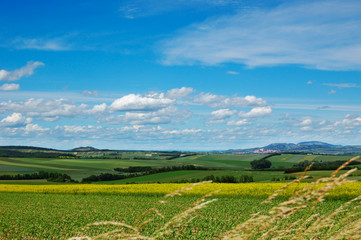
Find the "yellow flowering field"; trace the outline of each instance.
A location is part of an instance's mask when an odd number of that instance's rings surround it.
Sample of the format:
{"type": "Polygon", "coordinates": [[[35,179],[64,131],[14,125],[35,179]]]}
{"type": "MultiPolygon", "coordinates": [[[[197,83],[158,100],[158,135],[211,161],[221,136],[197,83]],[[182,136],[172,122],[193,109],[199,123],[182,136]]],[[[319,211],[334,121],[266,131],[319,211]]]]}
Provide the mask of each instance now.
{"type": "MultiPolygon", "coordinates": [[[[133,195],[164,195],[188,186],[190,184],[179,184],[170,183],[166,184],[139,184],[117,185],[82,184],[64,185],[22,185],[0,184],[0,192],[13,192],[36,193],[58,193],[81,194],[110,194],[133,195]]],[[[185,195],[204,195],[219,190],[221,190],[214,195],[223,196],[247,196],[262,197],[272,195],[277,190],[283,187],[286,183],[247,183],[243,184],[213,183],[208,183],[195,186],[190,190],[183,193],[185,195]]],[[[361,182],[354,182],[342,185],[330,191],[329,196],[337,198],[349,198],[361,195],[361,182]]],[[[279,195],[288,196],[294,193],[295,189],[299,189],[308,185],[308,183],[301,183],[299,184],[294,184],[289,187],[282,193],[279,195]]]]}

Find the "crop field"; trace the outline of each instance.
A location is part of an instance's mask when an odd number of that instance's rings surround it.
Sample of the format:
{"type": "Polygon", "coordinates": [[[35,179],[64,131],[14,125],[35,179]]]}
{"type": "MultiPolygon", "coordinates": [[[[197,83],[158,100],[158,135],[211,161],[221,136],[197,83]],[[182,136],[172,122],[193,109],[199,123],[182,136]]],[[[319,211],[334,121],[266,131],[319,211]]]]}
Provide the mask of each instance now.
{"type": "MultiPolygon", "coordinates": [[[[248,220],[253,213],[266,212],[292,195],[295,190],[310,185],[306,183],[293,185],[270,204],[259,204],[276,190],[281,188],[285,183],[274,183],[262,184],[258,183],[236,184],[222,184],[208,183],[191,186],[187,184],[147,184],[125,185],[96,185],[92,184],[80,185],[0,185],[0,239],[66,239],[77,236],[97,236],[104,234],[103,238],[107,239],[107,234],[120,228],[121,232],[126,233],[126,229],[119,225],[138,225],[139,233],[145,236],[151,236],[162,230],[166,223],[174,221],[174,216],[184,217],[181,225],[173,224],[170,232],[162,233],[161,239],[217,239],[222,237],[225,232],[248,220]],[[203,203],[208,199],[207,205],[192,212],[188,210],[192,208],[195,201],[205,195],[216,190],[221,190],[204,199],[203,203]],[[182,196],[173,195],[166,198],[161,196],[176,191],[183,188],[182,196]],[[189,211],[189,216],[183,216],[182,213],[189,211]],[[144,226],[139,227],[141,222],[145,222],[144,226]],[[157,211],[147,211],[151,209],[157,209],[157,211]]],[[[294,222],[298,219],[311,216],[314,212],[323,215],[329,215],[352,198],[361,194],[361,184],[356,182],[343,185],[331,191],[328,198],[315,206],[313,205],[295,213],[281,222],[285,225],[294,222]]],[[[358,207],[356,202],[347,207],[358,207]]]]}
{"type": "MultiPolygon", "coordinates": [[[[74,194],[99,194],[132,195],[157,196],[161,196],[185,187],[189,186],[189,184],[178,184],[167,183],[163,184],[129,184],[121,185],[99,184],[66,184],[42,185],[0,184],[0,193],[8,192],[13,193],[41,193],[50,194],[57,193],[61,194],[65,193],[74,194]]],[[[183,194],[188,195],[193,195],[200,196],[205,195],[211,192],[220,191],[215,194],[215,196],[238,197],[267,197],[286,184],[284,183],[254,183],[234,184],[212,183],[210,184],[205,184],[195,187],[191,190],[183,194]]],[[[361,195],[361,182],[352,182],[336,188],[329,193],[328,198],[337,199],[341,197],[344,199],[349,199],[361,195]]],[[[294,184],[281,194],[283,196],[289,196],[293,194],[295,190],[309,185],[309,183],[294,184]]]]}
{"type": "MultiPolygon", "coordinates": [[[[339,236],[334,239],[359,239],[361,212],[361,182],[345,180],[350,173],[355,180],[361,176],[359,170],[337,170],[329,178],[330,171],[312,171],[308,172],[313,182],[301,182],[294,180],[288,183],[280,182],[267,182],[271,176],[282,176],[284,172],[274,171],[258,171],[230,170],[226,167],[221,170],[184,170],[164,172],[148,175],[96,184],[50,184],[44,180],[3,180],[0,184],[0,239],[211,239],[256,239],[262,236],[266,239],[277,237],[288,240],[290,236],[297,236],[301,239],[328,239],[332,236],[339,236]],[[186,183],[146,183],[150,182],[169,182],[179,179],[195,177],[202,178],[205,174],[220,175],[225,174],[239,176],[245,173],[253,174],[254,179],[263,183],[221,183],[203,182],[190,184],[186,183]],[[131,180],[138,184],[123,184],[131,180]]],[[[234,163],[243,161],[232,159],[216,159],[213,161],[234,163]]],[[[186,161],[197,161],[198,157],[192,156],[186,161]]],[[[201,156],[204,161],[211,161],[208,156],[201,156]]],[[[33,164],[43,164],[44,159],[40,159],[33,164]]],[[[301,172],[292,174],[302,178],[301,172]]],[[[58,162],[51,165],[53,167],[60,167],[58,162]]],[[[176,159],[168,162],[180,161],[176,159]]]]}

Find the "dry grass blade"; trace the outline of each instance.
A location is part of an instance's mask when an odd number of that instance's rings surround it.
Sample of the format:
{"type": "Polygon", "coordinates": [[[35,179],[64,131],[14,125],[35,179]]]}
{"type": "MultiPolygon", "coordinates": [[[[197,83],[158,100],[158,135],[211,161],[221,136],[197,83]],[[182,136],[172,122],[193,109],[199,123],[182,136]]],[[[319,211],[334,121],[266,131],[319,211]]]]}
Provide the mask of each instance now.
{"type": "MultiPolygon", "coordinates": [[[[162,197],[162,200],[158,201],[155,205],[161,204],[165,204],[166,202],[167,201],[163,199],[171,198],[177,196],[181,196],[184,192],[192,190],[195,186],[204,185],[202,184],[212,183],[212,181],[201,181],[203,182],[199,182],[191,184],[180,189],[178,189],[162,197]]],[[[141,228],[151,221],[152,221],[152,219],[148,219],[143,222],[139,224],[140,220],[142,219],[151,213],[154,212],[154,213],[162,218],[164,218],[164,217],[160,212],[159,210],[154,207],[153,207],[139,216],[133,223],[132,225],[139,225],[139,228],[141,228]]]]}
{"type": "Polygon", "coordinates": [[[352,158],[346,162],[342,164],[339,168],[332,173],[330,177],[333,178],[337,175],[338,172],[344,168],[349,164],[354,161],[360,158],[360,156],[355,156],[357,157],[352,158]]]}
{"type": "MultiPolygon", "coordinates": [[[[192,216],[187,222],[184,222],[190,215],[198,210],[203,208],[207,205],[217,200],[214,199],[207,201],[205,199],[220,191],[219,190],[212,193],[206,195],[201,198],[195,202],[192,206],[181,213],[174,217],[169,221],[159,230],[154,233],[155,237],[148,236],[144,236],[140,234],[140,230],[147,224],[154,219],[147,219],[141,223],[140,222],[142,219],[152,213],[155,213],[158,217],[164,218],[164,216],[154,207],[146,211],[142,214],[130,225],[120,222],[111,221],[107,221],[97,222],[87,225],[86,229],[91,226],[110,225],[122,227],[122,229],[117,229],[92,237],[93,238],[86,236],[69,238],[69,240],[94,239],[146,239],[150,240],[156,239],[175,231],[171,229],[176,227],[184,226],[194,219],[192,216]],[[127,230],[130,230],[134,233],[128,233],[127,230]]],[[[163,204],[167,202],[164,199],[170,198],[182,195],[184,192],[192,190],[196,186],[213,182],[211,181],[204,181],[202,182],[194,183],[188,186],[182,188],[164,196],[162,199],[155,204],[163,204]]]]}
{"type": "Polygon", "coordinates": [[[213,192],[204,196],[198,200],[189,208],[174,217],[168,222],[159,230],[155,232],[155,238],[158,238],[168,234],[175,231],[171,229],[179,227],[183,223],[185,219],[198,210],[203,208],[207,205],[217,200],[218,199],[214,199],[207,201],[205,201],[205,199],[219,192],[219,190],[214,192],[213,192]]]}
{"type": "Polygon", "coordinates": [[[295,183],[299,183],[304,179],[308,177],[307,174],[306,176],[308,170],[315,164],[313,163],[312,163],[308,166],[307,166],[305,170],[301,177],[290,182],[286,184],[281,188],[275,191],[275,193],[273,194],[260,204],[264,204],[269,203],[279,195],[279,193],[280,193],[287,189],[287,188],[295,183]]]}
{"type": "MultiPolygon", "coordinates": [[[[312,215],[306,219],[303,224],[297,225],[302,221],[297,221],[293,224],[286,226],[282,226],[283,219],[287,218],[301,209],[311,206],[311,212],[315,205],[323,200],[325,195],[332,189],[350,181],[345,180],[355,169],[349,171],[336,178],[337,173],[351,162],[359,158],[358,156],[349,160],[332,173],[330,177],[320,179],[313,183],[299,190],[292,195],[289,200],[281,203],[274,207],[266,213],[251,217],[251,218],[227,232],[221,237],[224,239],[298,239],[321,239],[322,230],[327,230],[332,224],[327,226],[322,223],[322,218],[317,215],[312,215]],[[313,221],[313,223],[308,227],[307,225],[313,221]],[[326,183],[323,185],[320,183],[326,183]]],[[[273,194],[266,202],[270,201],[277,195],[273,194]]],[[[339,236],[345,236],[343,232],[339,232],[339,236]]],[[[291,184],[287,184],[281,191],[288,187],[291,184]]]]}
{"type": "MultiPolygon", "coordinates": [[[[356,203],[361,200],[361,196],[355,198],[347,202],[331,213],[321,215],[316,207],[318,203],[324,201],[326,195],[333,189],[338,186],[351,182],[346,178],[357,169],[350,170],[342,174],[338,173],[353,161],[357,160],[359,156],[349,160],[343,164],[328,177],[322,178],[309,184],[301,189],[296,189],[292,196],[288,200],[278,204],[267,211],[262,211],[252,215],[249,219],[223,234],[221,239],[294,239],[298,240],[315,239],[361,239],[361,207],[356,203]],[[303,209],[307,212],[300,218],[296,218],[292,223],[288,220],[296,217],[292,215],[303,209]]],[[[99,235],[92,238],[87,236],[70,238],[75,239],[146,239],[150,240],[159,239],[166,239],[171,236],[173,238],[178,237],[191,221],[196,217],[195,212],[218,199],[206,200],[218,191],[206,195],[196,201],[188,208],[172,218],[159,229],[148,236],[141,235],[141,229],[155,218],[144,219],[147,216],[154,213],[153,217],[157,216],[164,218],[158,209],[154,207],[145,212],[136,219],[132,225],[128,225],[124,223],[108,221],[94,223],[87,226],[111,225],[121,227],[119,228],[99,235]]],[[[159,201],[155,204],[165,204],[169,198],[182,195],[185,191],[192,190],[195,186],[211,182],[206,181],[187,186],[166,195],[159,201]]],[[[291,185],[300,182],[307,177],[306,173],[313,165],[309,165],[305,170],[301,177],[287,184],[277,191],[261,204],[270,202],[291,185]]]]}

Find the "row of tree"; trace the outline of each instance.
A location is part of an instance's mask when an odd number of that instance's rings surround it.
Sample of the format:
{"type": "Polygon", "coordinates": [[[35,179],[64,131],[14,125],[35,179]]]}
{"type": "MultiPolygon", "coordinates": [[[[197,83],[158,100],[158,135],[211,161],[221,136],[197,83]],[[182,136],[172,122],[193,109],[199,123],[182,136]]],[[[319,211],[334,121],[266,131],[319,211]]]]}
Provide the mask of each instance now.
{"type": "Polygon", "coordinates": [[[86,182],[84,183],[90,182],[107,181],[118,180],[136,177],[148,175],[165,172],[185,170],[216,170],[214,169],[208,168],[191,165],[185,165],[181,166],[172,166],[166,167],[154,168],[147,166],[136,166],[125,168],[115,168],[114,170],[119,172],[128,173],[126,174],[119,174],[103,173],[99,175],[92,175],[88,177],[82,179],[82,182],[86,182]]]}
{"type": "MultiPolygon", "coordinates": [[[[314,161],[312,166],[309,170],[309,171],[326,170],[335,170],[347,161],[337,160],[339,161],[328,161],[324,162],[320,161],[314,161]]],[[[300,162],[290,167],[285,168],[285,173],[291,173],[303,171],[307,166],[311,165],[311,161],[306,160],[301,162],[300,162]]],[[[342,169],[346,170],[349,170],[353,168],[352,165],[357,165],[361,163],[355,161],[355,162],[348,163],[350,164],[344,168],[342,169]]]]}
{"type": "Polygon", "coordinates": [[[147,174],[153,174],[157,173],[174,171],[187,170],[217,170],[214,168],[208,168],[199,166],[191,165],[183,165],[181,166],[175,166],[159,167],[153,168],[155,167],[145,166],[131,166],[127,168],[114,168],[115,171],[129,173],[141,172],[145,172],[147,174]]]}
{"type": "Polygon", "coordinates": [[[42,179],[46,179],[47,181],[56,182],[76,182],[76,181],[72,179],[69,175],[61,173],[53,172],[49,172],[41,171],[39,172],[38,172],[30,174],[26,174],[6,175],[0,175],[0,180],[27,180],[42,179]]]}

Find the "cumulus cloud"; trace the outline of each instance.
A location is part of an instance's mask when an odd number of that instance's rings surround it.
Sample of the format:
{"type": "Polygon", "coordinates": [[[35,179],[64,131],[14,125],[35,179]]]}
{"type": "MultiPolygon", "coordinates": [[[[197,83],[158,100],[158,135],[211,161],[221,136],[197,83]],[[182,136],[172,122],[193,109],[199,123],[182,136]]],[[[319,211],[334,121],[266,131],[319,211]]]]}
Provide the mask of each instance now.
{"type": "Polygon", "coordinates": [[[206,124],[207,126],[215,124],[221,124],[225,123],[225,120],[223,119],[220,119],[216,120],[211,120],[206,122],[206,124]]]}
{"type": "Polygon", "coordinates": [[[164,94],[153,94],[145,96],[142,96],[138,94],[130,94],[115,100],[110,106],[110,109],[114,111],[120,111],[143,110],[154,110],[166,107],[174,103],[176,101],[175,100],[164,97],[164,94]]]}
{"type": "Polygon", "coordinates": [[[40,118],[47,121],[53,121],[57,120],[61,117],[66,117],[70,118],[78,116],[82,116],[84,112],[89,108],[86,104],[75,105],[72,101],[65,99],[48,100],[31,98],[25,101],[19,101],[15,102],[15,101],[0,102],[0,111],[14,111],[27,114],[28,116],[40,118]]]}
{"type": "Polygon", "coordinates": [[[347,114],[344,118],[343,120],[335,122],[335,126],[342,126],[348,129],[353,129],[357,127],[361,126],[361,117],[359,115],[355,114],[347,114]]]}
{"type": "Polygon", "coordinates": [[[244,64],[249,67],[268,66],[291,64],[296,64],[311,68],[323,70],[361,70],[361,16],[359,12],[361,5],[360,1],[354,0],[347,1],[335,0],[319,0],[317,1],[296,1],[286,2],[276,7],[260,9],[256,8],[240,11],[237,14],[208,19],[201,23],[194,24],[178,32],[176,36],[161,42],[162,62],[169,65],[190,65],[194,64],[215,65],[228,62],[244,64]]]}
{"type": "Polygon", "coordinates": [[[240,112],[238,115],[243,118],[248,118],[259,117],[271,114],[272,112],[272,108],[270,106],[266,106],[264,107],[258,107],[252,108],[249,112],[243,113],[245,112],[240,112]]]}
{"type": "Polygon", "coordinates": [[[302,129],[300,130],[305,131],[309,131],[313,129],[309,126],[305,126],[300,128],[302,129]]]}
{"type": "Polygon", "coordinates": [[[295,125],[298,126],[308,126],[312,124],[312,119],[308,117],[306,118],[305,118],[301,121],[296,123],[295,125]]]}
{"type": "Polygon", "coordinates": [[[195,91],[194,90],[194,89],[190,87],[183,87],[181,88],[175,88],[168,91],[167,90],[166,96],[167,98],[174,99],[181,98],[187,96],[195,91]]]}
{"type": "Polygon", "coordinates": [[[24,129],[26,133],[36,132],[38,133],[42,132],[46,132],[50,130],[49,128],[44,128],[42,127],[37,124],[32,124],[30,123],[26,125],[24,129]]]}
{"type": "Polygon", "coordinates": [[[223,119],[228,118],[235,114],[237,112],[236,110],[224,109],[221,109],[211,112],[211,118],[214,119],[223,119]]]}
{"type": "Polygon", "coordinates": [[[101,103],[103,104],[94,105],[93,108],[90,109],[86,111],[87,113],[94,114],[102,113],[106,111],[107,109],[107,105],[105,103],[101,103]]]}
{"type": "Polygon", "coordinates": [[[35,69],[40,66],[44,66],[44,63],[38,61],[32,62],[34,61],[29,61],[25,66],[15,70],[11,71],[4,70],[0,70],[0,81],[15,81],[23,77],[32,75],[33,74],[35,69]]]}
{"type": "Polygon", "coordinates": [[[12,114],[6,117],[0,121],[0,126],[5,127],[16,127],[23,126],[27,124],[31,123],[32,120],[33,119],[24,117],[21,113],[12,113],[12,114]]]}
{"type": "Polygon", "coordinates": [[[231,120],[233,121],[228,121],[227,124],[229,126],[238,126],[247,125],[248,123],[247,119],[242,119],[237,121],[231,120]]]}
{"type": "Polygon", "coordinates": [[[4,85],[0,86],[0,90],[3,91],[14,91],[19,90],[20,86],[19,84],[2,84],[4,85]]]}
{"type": "Polygon", "coordinates": [[[162,132],[166,134],[181,135],[191,135],[201,133],[205,131],[202,129],[183,129],[181,130],[166,130],[162,132]]]}
{"type": "Polygon", "coordinates": [[[154,111],[136,111],[126,112],[122,115],[115,115],[107,116],[104,118],[102,118],[98,121],[103,121],[112,124],[129,124],[133,125],[154,124],[164,124],[178,121],[189,118],[192,114],[187,110],[183,110],[178,108],[174,106],[171,106],[154,111]]]}
{"type": "Polygon", "coordinates": [[[70,125],[66,125],[62,126],[57,126],[55,130],[62,129],[67,133],[73,134],[86,133],[90,133],[100,129],[102,129],[102,127],[100,126],[86,125],[88,126],[70,125]]]}
{"type": "Polygon", "coordinates": [[[83,95],[88,96],[98,96],[98,91],[96,90],[91,91],[87,90],[83,90],[82,93],[83,95]]]}
{"type": "Polygon", "coordinates": [[[204,105],[216,108],[222,108],[231,106],[238,107],[246,107],[259,106],[263,106],[267,104],[266,101],[261,98],[258,98],[254,96],[238,97],[239,96],[227,97],[221,95],[217,95],[210,93],[202,93],[198,95],[197,95],[194,100],[195,103],[204,105]]]}

